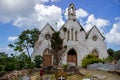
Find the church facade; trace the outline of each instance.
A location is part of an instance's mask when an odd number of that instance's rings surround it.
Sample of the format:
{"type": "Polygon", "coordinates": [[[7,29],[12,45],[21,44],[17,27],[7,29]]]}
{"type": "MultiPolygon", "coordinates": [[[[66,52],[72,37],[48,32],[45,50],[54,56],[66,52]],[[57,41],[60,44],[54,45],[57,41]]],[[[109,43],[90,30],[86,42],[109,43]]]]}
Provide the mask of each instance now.
{"type": "MultiPolygon", "coordinates": [[[[62,55],[61,60],[61,64],[71,64],[77,66],[81,66],[81,62],[83,58],[87,55],[91,53],[98,57],[102,59],[102,58],[106,58],[108,56],[107,51],[106,43],[105,42],[105,38],[100,32],[96,26],[93,26],[87,33],[76,19],[76,14],[75,9],[76,11],[74,4],[70,4],[68,10],[68,19],[60,29],[59,32],[60,32],[60,36],[63,40],[63,46],[67,46],[67,48],[62,55]]],[[[53,59],[54,57],[50,51],[49,51],[51,48],[50,36],[52,36],[52,34],[56,31],[47,23],[43,29],[41,31],[41,35],[40,33],[39,38],[35,44],[34,50],[31,56],[33,60],[36,55],[40,55],[43,56],[44,60],[43,61],[43,66],[53,65],[53,59]]]]}

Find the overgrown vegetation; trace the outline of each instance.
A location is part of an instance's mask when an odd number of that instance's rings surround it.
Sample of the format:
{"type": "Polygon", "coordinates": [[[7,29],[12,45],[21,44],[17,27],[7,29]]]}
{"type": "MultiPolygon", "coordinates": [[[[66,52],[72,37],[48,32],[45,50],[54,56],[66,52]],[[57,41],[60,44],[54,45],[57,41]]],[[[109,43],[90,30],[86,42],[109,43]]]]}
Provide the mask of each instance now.
{"type": "Polygon", "coordinates": [[[92,54],[89,54],[85,56],[82,61],[82,67],[86,68],[87,66],[87,65],[100,62],[102,62],[104,61],[100,59],[92,54]]]}
{"type": "Polygon", "coordinates": [[[63,68],[66,73],[66,70],[68,66],[68,64],[63,64],[63,68]]]}
{"type": "Polygon", "coordinates": [[[114,51],[114,50],[110,48],[107,50],[108,56],[107,58],[102,60],[94,56],[95,55],[90,54],[84,57],[82,61],[82,67],[87,67],[88,64],[91,64],[101,62],[118,62],[116,61],[120,60],[120,50],[114,51]]]}
{"type": "Polygon", "coordinates": [[[54,58],[54,63],[52,64],[57,65],[58,65],[61,60],[62,53],[63,45],[63,41],[59,35],[61,33],[57,32],[55,32],[52,34],[51,41],[51,46],[54,58]]]}
{"type": "Polygon", "coordinates": [[[109,48],[107,51],[109,56],[104,60],[107,62],[117,61],[120,60],[120,50],[114,51],[113,49],[109,48]]]}
{"type": "Polygon", "coordinates": [[[14,56],[14,55],[10,57],[5,53],[1,52],[0,55],[0,71],[10,71],[14,70],[23,69],[33,68],[34,66],[34,65],[31,61],[29,57],[24,53],[19,54],[21,55],[14,56]]]}
{"type": "Polygon", "coordinates": [[[67,30],[67,28],[65,27],[63,27],[63,31],[66,32],[67,30]]]}
{"type": "Polygon", "coordinates": [[[40,64],[41,65],[43,61],[43,57],[39,55],[37,55],[38,56],[35,56],[34,60],[35,64],[35,67],[40,68],[40,64]]]}

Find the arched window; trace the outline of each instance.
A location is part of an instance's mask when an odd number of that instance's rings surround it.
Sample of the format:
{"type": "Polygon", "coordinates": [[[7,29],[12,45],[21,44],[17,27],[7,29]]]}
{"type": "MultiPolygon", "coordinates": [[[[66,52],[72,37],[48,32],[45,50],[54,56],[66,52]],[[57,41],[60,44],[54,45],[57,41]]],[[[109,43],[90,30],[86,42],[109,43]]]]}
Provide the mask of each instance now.
{"type": "Polygon", "coordinates": [[[50,55],[50,50],[51,49],[47,48],[43,51],[43,55],[50,55]]]}
{"type": "Polygon", "coordinates": [[[95,49],[92,51],[92,53],[94,56],[99,57],[98,51],[95,49]]]}
{"type": "Polygon", "coordinates": [[[75,39],[77,42],[77,30],[75,33],[75,39]]]}
{"type": "Polygon", "coordinates": [[[67,35],[67,40],[69,40],[69,36],[70,32],[68,30],[67,35]]]}
{"type": "Polygon", "coordinates": [[[73,40],[73,27],[71,30],[71,40],[73,40]]]}

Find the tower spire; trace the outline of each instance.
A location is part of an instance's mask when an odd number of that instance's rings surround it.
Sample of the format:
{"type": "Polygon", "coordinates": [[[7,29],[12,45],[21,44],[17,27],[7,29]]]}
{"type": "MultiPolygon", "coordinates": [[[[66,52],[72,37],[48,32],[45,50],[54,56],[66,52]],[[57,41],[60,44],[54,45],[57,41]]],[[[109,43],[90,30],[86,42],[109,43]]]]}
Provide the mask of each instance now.
{"type": "Polygon", "coordinates": [[[76,18],[76,10],[75,12],[76,9],[73,3],[72,2],[69,6],[68,11],[68,19],[70,19],[75,20],[76,18]]]}

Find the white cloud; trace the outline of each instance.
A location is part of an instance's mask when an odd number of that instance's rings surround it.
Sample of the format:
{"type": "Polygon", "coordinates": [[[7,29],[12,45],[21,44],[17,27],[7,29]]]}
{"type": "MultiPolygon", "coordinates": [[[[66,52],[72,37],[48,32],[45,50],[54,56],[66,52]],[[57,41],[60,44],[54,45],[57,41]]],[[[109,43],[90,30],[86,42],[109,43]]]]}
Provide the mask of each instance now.
{"type": "Polygon", "coordinates": [[[110,23],[108,20],[100,18],[95,18],[93,14],[89,15],[87,20],[84,25],[86,30],[87,31],[91,29],[95,24],[102,33],[105,26],[106,28],[110,23]]]}
{"type": "MultiPolygon", "coordinates": [[[[76,10],[76,16],[77,20],[79,18],[84,18],[88,16],[88,12],[84,10],[81,8],[80,8],[76,10]]],[[[68,19],[68,9],[67,7],[64,14],[66,19],[68,19]]]]}
{"type": "Polygon", "coordinates": [[[18,39],[18,37],[16,36],[9,36],[8,39],[10,41],[14,41],[18,39]]]}
{"type": "Polygon", "coordinates": [[[25,18],[23,19],[27,18],[27,19],[32,15],[35,13],[35,8],[36,4],[41,4],[46,3],[50,1],[52,2],[59,1],[57,0],[0,0],[0,22],[7,23],[16,21],[18,18],[25,18]]]}
{"type": "Polygon", "coordinates": [[[42,3],[53,2],[58,2],[60,0],[33,0],[37,3],[42,3]]]}
{"type": "Polygon", "coordinates": [[[8,47],[2,48],[4,47],[0,47],[0,52],[4,52],[8,54],[9,55],[12,53],[14,53],[12,49],[8,47]]]}
{"type": "MultiPolygon", "coordinates": [[[[59,29],[64,23],[64,21],[62,17],[64,16],[62,16],[63,12],[62,14],[62,9],[54,5],[48,6],[50,5],[45,5],[42,3],[58,1],[60,0],[0,0],[0,22],[4,22],[9,23],[7,22],[12,22],[13,25],[18,27],[20,28],[27,29],[36,28],[34,27],[41,29],[46,23],[50,23],[52,25],[50,26],[56,27],[55,23],[58,23],[57,26],[59,29]]],[[[88,30],[94,25],[95,25],[102,31],[105,26],[109,25],[109,21],[104,19],[99,18],[95,18],[93,14],[91,15],[89,15],[87,11],[86,11],[81,8],[80,8],[76,10],[76,18],[80,20],[85,27],[87,31],[88,30]],[[88,15],[88,17],[87,21],[82,21],[81,18],[87,18],[88,15]]],[[[67,12],[68,13],[67,9],[68,9],[67,7],[64,14],[67,19],[68,16],[67,12]]]]}
{"type": "Polygon", "coordinates": [[[116,21],[120,21],[120,17],[116,17],[115,19],[116,21]]]}
{"type": "Polygon", "coordinates": [[[51,2],[57,2],[61,0],[59,0],[51,0],[51,2]]]}
{"type": "Polygon", "coordinates": [[[36,4],[37,3],[45,3],[50,1],[48,0],[34,0],[36,4]]]}
{"type": "Polygon", "coordinates": [[[57,27],[60,28],[63,24],[64,22],[62,18],[62,9],[54,5],[50,6],[48,6],[44,5],[44,3],[52,1],[50,2],[60,1],[58,0],[0,0],[0,22],[7,23],[11,22],[14,26],[25,29],[27,29],[36,28],[34,27],[41,29],[46,23],[50,23],[52,26],[56,27],[55,23],[58,23],[57,27]]]}
{"type": "Polygon", "coordinates": [[[22,16],[27,16],[32,13],[34,12],[34,8],[35,4],[34,0],[0,0],[0,22],[2,22],[6,23],[12,21],[14,21],[17,17],[22,16]]]}
{"type": "Polygon", "coordinates": [[[76,11],[76,18],[84,18],[88,16],[88,13],[86,11],[81,8],[77,10],[76,11]]]}
{"type": "Polygon", "coordinates": [[[62,18],[62,9],[54,5],[48,6],[41,4],[37,4],[35,7],[35,11],[31,16],[27,17],[20,17],[13,23],[14,25],[22,28],[26,27],[27,28],[31,28],[36,27],[40,29],[43,27],[45,27],[43,26],[47,23],[49,23],[53,26],[56,26],[55,24],[56,23],[58,23],[57,27],[58,26],[59,27],[61,27],[62,26],[64,22],[62,18]]]}
{"type": "Polygon", "coordinates": [[[118,22],[114,23],[112,28],[108,34],[106,34],[106,40],[110,43],[117,44],[115,45],[120,45],[120,19],[118,22]]]}

